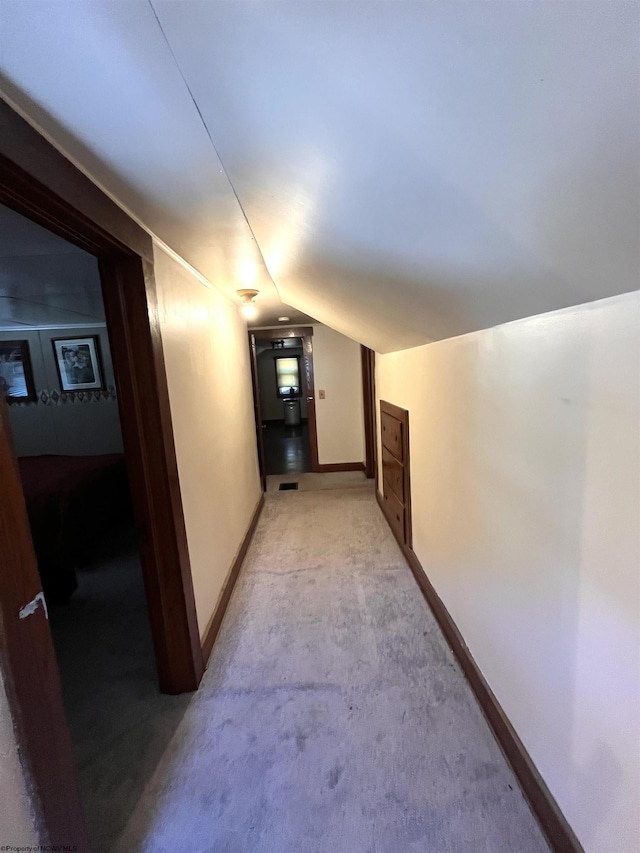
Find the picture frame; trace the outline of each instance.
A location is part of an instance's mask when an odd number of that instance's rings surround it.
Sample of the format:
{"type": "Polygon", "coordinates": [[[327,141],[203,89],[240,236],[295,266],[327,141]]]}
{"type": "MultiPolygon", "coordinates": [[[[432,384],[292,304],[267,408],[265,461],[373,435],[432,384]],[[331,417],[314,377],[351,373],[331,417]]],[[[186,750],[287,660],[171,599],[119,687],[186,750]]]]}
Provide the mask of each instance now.
{"type": "Polygon", "coordinates": [[[52,343],[60,387],[63,392],[72,392],[104,389],[104,374],[100,348],[99,335],[62,338],[52,338],[52,343]]]}
{"type": "Polygon", "coordinates": [[[28,340],[0,340],[0,394],[4,395],[8,404],[36,402],[37,398],[28,340]]]}

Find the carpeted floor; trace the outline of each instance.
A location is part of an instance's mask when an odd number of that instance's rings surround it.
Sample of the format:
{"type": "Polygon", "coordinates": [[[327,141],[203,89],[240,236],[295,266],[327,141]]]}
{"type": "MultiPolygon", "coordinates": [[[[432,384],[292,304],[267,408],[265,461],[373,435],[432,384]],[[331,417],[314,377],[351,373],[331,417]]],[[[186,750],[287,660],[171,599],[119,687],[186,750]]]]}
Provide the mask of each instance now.
{"type": "Polygon", "coordinates": [[[94,560],[78,572],[78,588],[67,605],[50,607],[50,622],[60,670],[66,713],[71,733],[84,807],[94,853],[106,853],[122,832],[191,700],[191,696],[167,696],[159,693],[140,562],[133,529],[123,526],[97,546],[94,560]]]}
{"type": "Polygon", "coordinates": [[[414,582],[369,488],[268,493],[264,510],[200,691],[193,697],[115,849],[120,853],[184,851],[195,853],[473,853],[548,853],[548,848],[479,709],[414,582]]]}
{"type": "Polygon", "coordinates": [[[347,472],[286,474],[267,476],[267,492],[279,491],[280,484],[294,482],[298,484],[298,491],[304,491],[326,489],[342,489],[354,486],[367,486],[372,489],[374,485],[373,479],[368,481],[363,471],[349,471],[347,472]]]}

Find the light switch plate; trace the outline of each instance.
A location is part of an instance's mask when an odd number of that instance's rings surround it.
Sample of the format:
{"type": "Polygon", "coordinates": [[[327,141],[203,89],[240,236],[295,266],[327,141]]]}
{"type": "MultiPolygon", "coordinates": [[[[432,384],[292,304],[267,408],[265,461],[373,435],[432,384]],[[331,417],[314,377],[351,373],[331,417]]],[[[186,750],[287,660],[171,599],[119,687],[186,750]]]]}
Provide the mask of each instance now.
{"type": "Polygon", "coordinates": [[[326,390],[319,390],[319,399],[325,399],[326,396],[325,391],[326,390]]]}

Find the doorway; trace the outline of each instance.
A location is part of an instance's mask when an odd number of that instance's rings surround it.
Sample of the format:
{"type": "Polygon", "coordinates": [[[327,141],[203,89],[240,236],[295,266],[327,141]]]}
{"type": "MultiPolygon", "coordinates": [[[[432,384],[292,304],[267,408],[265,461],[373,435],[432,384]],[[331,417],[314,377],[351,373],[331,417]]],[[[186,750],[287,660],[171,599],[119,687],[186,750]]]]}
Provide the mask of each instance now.
{"type": "MultiPolygon", "coordinates": [[[[6,105],[0,103],[0,203],[97,258],[121,418],[124,453],[135,519],[135,537],[140,552],[159,688],[166,694],[196,690],[205,668],[197,625],[175,453],[162,344],[158,324],[149,322],[157,314],[151,237],[6,105]]],[[[13,450],[7,403],[0,394],[0,564],[0,620],[4,628],[0,640],[0,665],[15,733],[30,789],[41,843],[74,845],[80,852],[89,848],[68,724],[63,705],[59,674],[16,456],[13,450]]],[[[82,359],[81,370],[86,378],[86,359],[82,359]]]]}
{"type": "Polygon", "coordinates": [[[266,475],[299,474],[311,472],[311,458],[308,425],[307,391],[302,362],[302,338],[295,338],[268,341],[256,340],[258,381],[264,438],[265,465],[266,475]]]}
{"type": "Polygon", "coordinates": [[[272,475],[296,475],[319,471],[314,386],[312,327],[291,327],[269,330],[251,330],[249,334],[258,453],[263,490],[266,490],[266,477],[272,475]]]}
{"type": "Polygon", "coordinates": [[[166,721],[181,711],[182,703],[160,694],[124,453],[110,339],[105,319],[99,271],[96,258],[0,204],[0,390],[7,403],[8,424],[20,478],[61,681],[64,708],[79,776],[80,790],[94,851],[107,850],[123,829],[148,777],[150,758],[155,764],[173,729],[166,721]]]}

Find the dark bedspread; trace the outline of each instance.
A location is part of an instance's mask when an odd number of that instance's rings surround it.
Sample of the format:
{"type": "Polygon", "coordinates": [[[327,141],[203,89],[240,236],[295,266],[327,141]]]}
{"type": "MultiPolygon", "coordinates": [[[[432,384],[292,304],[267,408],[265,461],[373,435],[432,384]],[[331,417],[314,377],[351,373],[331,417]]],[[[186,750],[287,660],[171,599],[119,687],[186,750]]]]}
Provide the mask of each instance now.
{"type": "Polygon", "coordinates": [[[67,600],[77,586],[75,567],[84,561],[95,543],[117,519],[129,512],[128,488],[124,458],[121,454],[94,456],[61,456],[55,455],[23,457],[18,460],[34,546],[45,594],[51,600],[67,600]]]}

